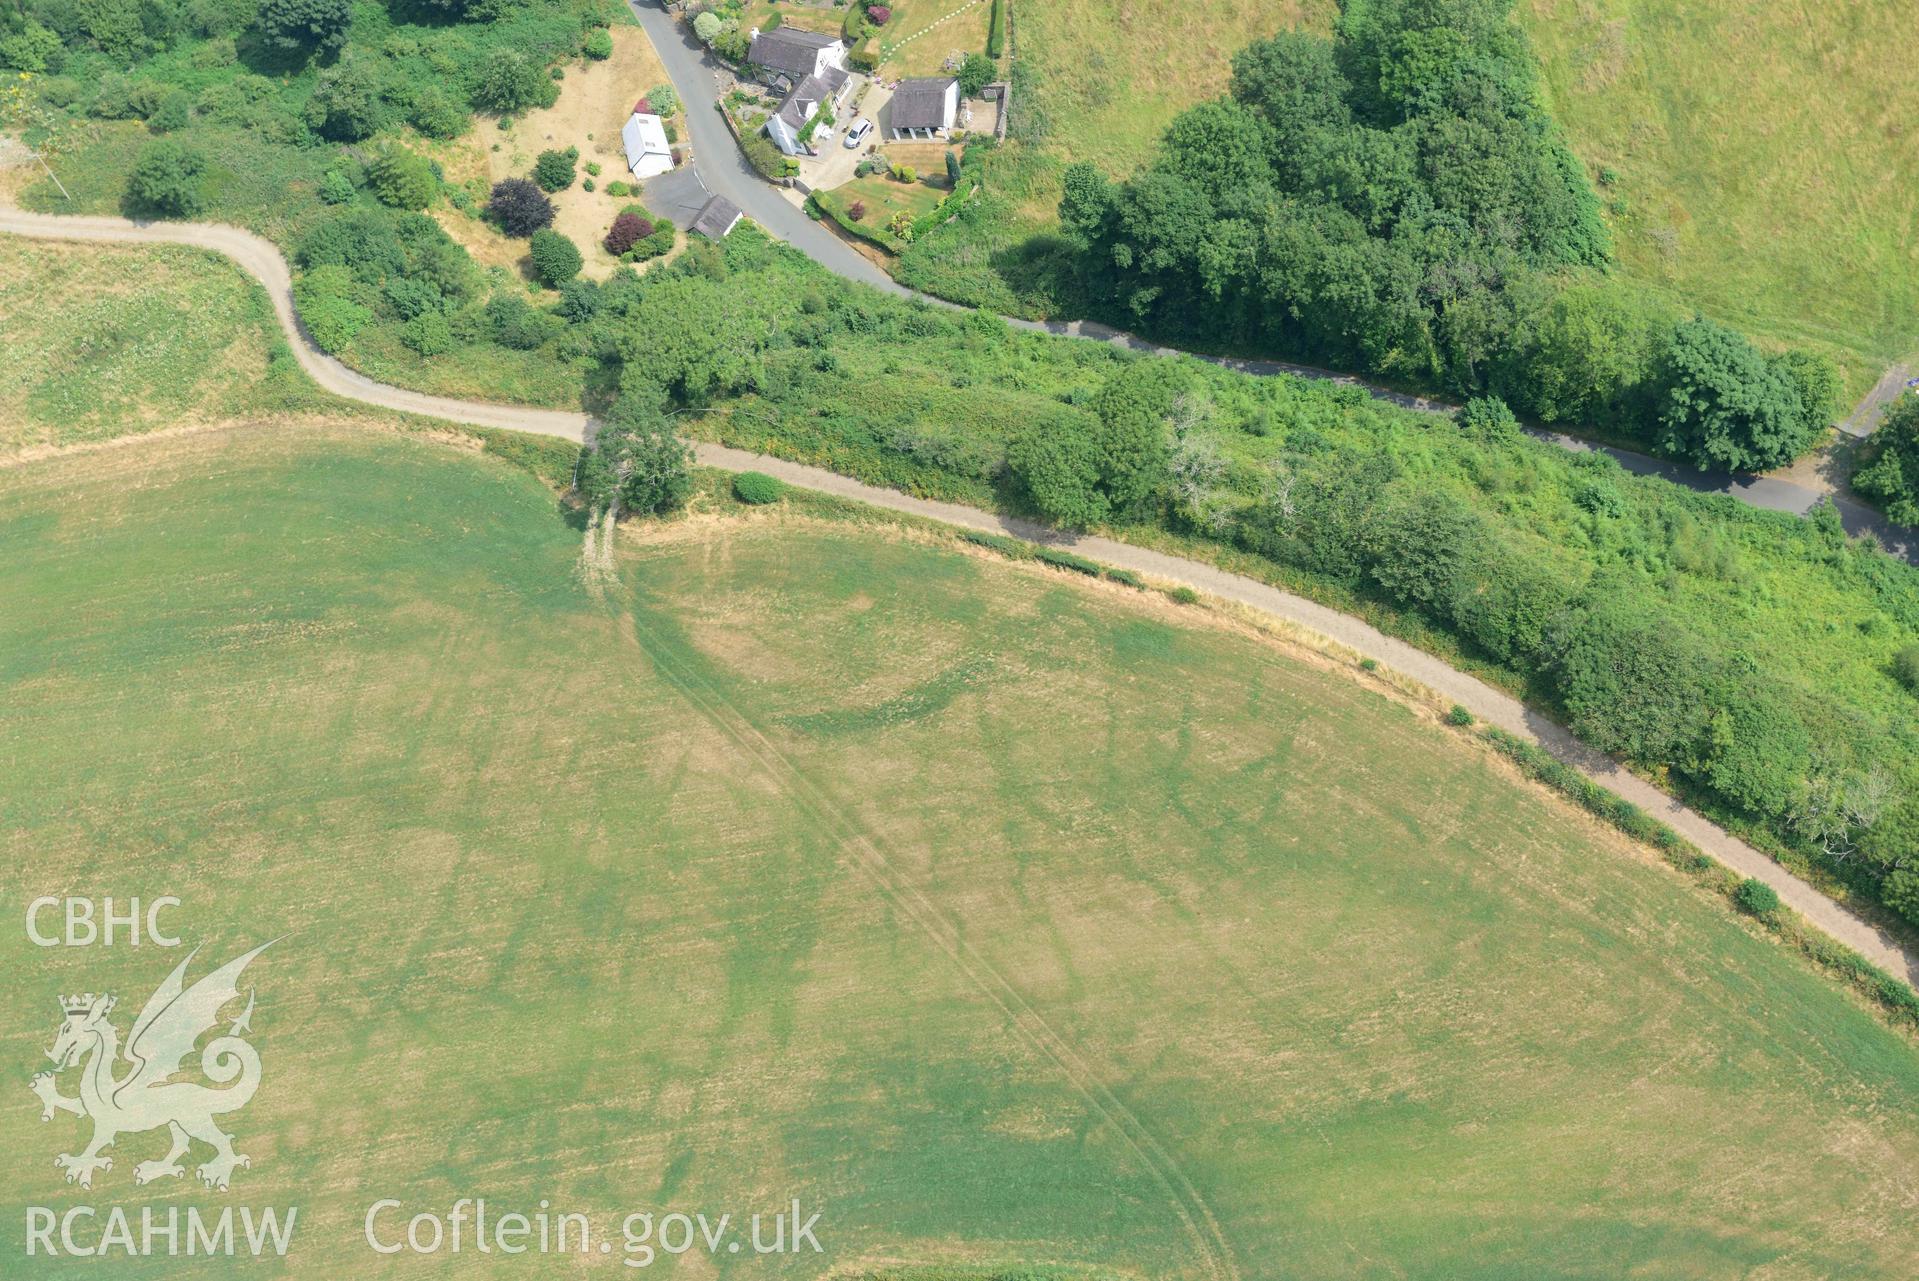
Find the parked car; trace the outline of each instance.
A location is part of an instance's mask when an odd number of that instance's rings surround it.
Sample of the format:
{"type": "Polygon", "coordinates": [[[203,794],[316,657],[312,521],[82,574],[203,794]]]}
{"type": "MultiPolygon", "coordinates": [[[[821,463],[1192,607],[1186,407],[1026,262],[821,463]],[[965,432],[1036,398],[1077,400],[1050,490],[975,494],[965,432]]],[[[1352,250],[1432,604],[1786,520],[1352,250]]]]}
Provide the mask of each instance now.
{"type": "Polygon", "coordinates": [[[860,118],[849,129],[844,140],[844,146],[848,149],[855,149],[863,143],[873,129],[873,123],[870,119],[860,118]]]}

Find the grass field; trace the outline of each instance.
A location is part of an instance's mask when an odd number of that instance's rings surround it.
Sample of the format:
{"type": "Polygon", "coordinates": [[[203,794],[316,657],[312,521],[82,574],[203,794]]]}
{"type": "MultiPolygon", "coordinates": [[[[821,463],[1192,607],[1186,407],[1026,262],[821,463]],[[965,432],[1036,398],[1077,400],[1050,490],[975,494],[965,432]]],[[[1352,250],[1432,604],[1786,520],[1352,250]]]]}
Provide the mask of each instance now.
{"type": "Polygon", "coordinates": [[[223,422],[283,409],[307,396],[307,384],[279,336],[265,294],[239,268],[217,255],[180,247],[117,249],[0,238],[0,407],[0,457],[177,426],[223,422]]]}
{"type": "Polygon", "coordinates": [[[1331,0],[1218,0],[1197,8],[1164,0],[1074,0],[1070,3],[1021,5],[1016,16],[1017,56],[1028,62],[1036,104],[1031,108],[1045,119],[1049,147],[1072,161],[1093,161],[1114,176],[1122,176],[1150,157],[1170,119],[1188,106],[1226,91],[1232,54],[1256,40],[1286,29],[1329,30],[1336,10],[1331,0]]]}
{"type": "MultiPolygon", "coordinates": [[[[1754,0],[1521,0],[1514,8],[1543,65],[1550,104],[1607,203],[1621,272],[1774,346],[1804,345],[1826,352],[1841,364],[1850,398],[1863,394],[1888,364],[1919,349],[1919,166],[1910,122],[1919,110],[1919,82],[1910,74],[1911,10],[1886,0],[1849,5],[1776,5],[1754,0]]],[[[1077,0],[1020,8],[1018,51],[1030,74],[1023,114],[1038,134],[1038,155],[992,166],[1016,199],[989,227],[944,236],[902,263],[902,280],[960,299],[1041,315],[1063,299],[1026,268],[1056,223],[1058,167],[1086,159],[1120,177],[1150,157],[1164,128],[1179,111],[1226,88],[1233,51],[1284,27],[1329,30],[1337,8],[1327,0],[1209,5],[1201,12],[1169,4],[1077,0]]]]}
{"type": "Polygon", "coordinates": [[[1912,122],[1919,110],[1919,81],[1911,74],[1912,9],[1892,0],[1836,5],[1772,4],[1759,0],[1528,0],[1517,8],[1545,65],[1553,108],[1590,170],[1613,169],[1626,213],[1612,219],[1624,271],[1772,342],[1816,345],[1844,359],[1852,391],[1863,392],[1886,364],[1919,348],[1919,167],[1912,122]]]}
{"type": "MultiPolygon", "coordinates": [[[[810,1276],[869,1265],[1035,1260],[1158,1279],[1205,1276],[1175,1206],[1211,1214],[1243,1277],[1910,1277],[1919,1262],[1905,1191],[1919,1174],[1919,1061],[1912,1048],[1718,905],[1379,689],[1150,597],[960,553],[953,543],[772,514],[632,529],[599,597],[578,580],[581,535],[545,487],[508,467],[394,435],[231,433],[174,438],[142,449],[139,485],[104,455],[72,456],[0,472],[0,597],[34,607],[0,612],[0,838],[8,894],[180,895],[175,924],[213,960],[285,934],[252,972],[266,1085],[230,1126],[251,1158],[227,1202],[302,1206],[287,1276],[483,1275],[475,1257],[377,1258],[360,1242],[361,1216],[376,1197],[442,1213],[459,1196],[593,1212],[819,1208],[825,1256],[682,1258],[672,1276],[810,1276]]],[[[57,1024],[57,992],[113,990],[132,1010],[178,957],[151,949],[42,950],[0,932],[0,1049],[20,1092],[0,1114],[5,1205],[213,1205],[209,1193],[129,1181],[152,1138],[129,1138],[90,1194],[59,1184],[51,1155],[78,1149],[73,1117],[42,1126],[23,1083],[57,1024]]],[[[19,1257],[22,1217],[0,1214],[0,1255],[19,1257]]],[[[528,1276],[574,1269],[526,1258],[528,1276]]]]}

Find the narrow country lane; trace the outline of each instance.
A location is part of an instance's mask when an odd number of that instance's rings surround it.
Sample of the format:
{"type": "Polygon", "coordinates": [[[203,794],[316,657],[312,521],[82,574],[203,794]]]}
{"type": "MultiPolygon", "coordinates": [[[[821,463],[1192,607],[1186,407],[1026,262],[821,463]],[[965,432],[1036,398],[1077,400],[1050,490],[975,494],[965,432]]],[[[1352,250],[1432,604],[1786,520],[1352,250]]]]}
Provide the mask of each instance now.
{"type": "MultiPolygon", "coordinates": [[[[838,275],[894,294],[948,307],[956,305],[905,287],[787,200],[751,168],[715,107],[715,67],[691,31],[654,0],[626,0],[659,55],[685,108],[697,168],[709,191],[726,196],[764,228],[838,275]]],[[[1557,432],[1532,428],[1535,437],[1576,452],[1598,450],[1612,456],[1632,474],[1660,477],[1697,492],[1722,494],[1757,508],[1803,515],[1824,499],[1831,497],[1849,534],[1872,534],[1894,554],[1919,564],[1919,535],[1898,526],[1873,509],[1826,486],[1807,485],[1783,478],[1700,471],[1687,465],[1613,447],[1597,445],[1557,432]]],[[[1350,374],[1278,360],[1201,356],[1203,360],[1256,376],[1288,374],[1360,387],[1381,400],[1416,410],[1450,411],[1452,404],[1372,384],[1350,374]]],[[[1104,342],[1141,353],[1165,356],[1186,354],[1093,321],[1033,321],[1008,317],[1008,323],[1025,329],[1104,342]]]]}
{"type": "MultiPolygon", "coordinates": [[[[1106,563],[1181,584],[1294,623],[1415,680],[1483,720],[1540,746],[1594,781],[1639,805],[1736,873],[1763,881],[1813,925],[1909,983],[1919,978],[1919,963],[1891,937],[1709,820],[1578,741],[1567,730],[1512,697],[1361,620],[1263,583],[1206,564],[1102,537],[1074,535],[957,504],[932,501],[862,483],[834,472],[703,442],[695,450],[703,465],[732,471],[761,470],[797,486],[964,528],[997,531],[1079,551],[1106,563]]],[[[322,388],[347,399],[466,424],[584,440],[592,421],[582,414],[443,398],[381,384],[347,368],[314,348],[292,307],[290,270],[275,246],[250,232],[219,224],[137,223],[111,217],[60,217],[0,208],[0,231],[34,238],[98,242],[187,244],[227,255],[267,288],[277,317],[300,364],[322,388]]]]}

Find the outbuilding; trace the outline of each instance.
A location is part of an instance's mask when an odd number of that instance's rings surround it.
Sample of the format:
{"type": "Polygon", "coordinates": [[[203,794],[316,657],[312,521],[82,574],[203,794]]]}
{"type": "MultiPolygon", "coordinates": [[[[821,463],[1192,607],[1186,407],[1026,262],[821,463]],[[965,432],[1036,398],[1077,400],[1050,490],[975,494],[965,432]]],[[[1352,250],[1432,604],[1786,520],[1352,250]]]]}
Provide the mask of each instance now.
{"type": "Polygon", "coordinates": [[[724,239],[743,217],[743,211],[723,195],[714,195],[707,201],[691,224],[689,230],[697,232],[714,241],[724,239]]]}
{"type": "Polygon", "coordinates": [[[667,172],[674,167],[670,145],[667,139],[663,122],[660,116],[636,112],[628,119],[621,132],[628,167],[635,176],[642,179],[667,172]]]}
{"type": "Polygon", "coordinates": [[[888,107],[888,126],[890,137],[895,140],[934,139],[947,136],[956,118],[959,104],[958,81],[952,77],[902,79],[895,91],[888,107]]]}

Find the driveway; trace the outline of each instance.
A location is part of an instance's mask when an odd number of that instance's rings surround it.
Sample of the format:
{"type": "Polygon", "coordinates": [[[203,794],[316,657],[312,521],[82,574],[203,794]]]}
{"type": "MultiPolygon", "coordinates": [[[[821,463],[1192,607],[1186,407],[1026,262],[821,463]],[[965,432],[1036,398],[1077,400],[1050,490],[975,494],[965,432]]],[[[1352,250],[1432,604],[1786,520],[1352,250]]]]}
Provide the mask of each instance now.
{"type": "Polygon", "coordinates": [[[683,230],[689,227],[711,196],[696,166],[688,164],[646,180],[642,185],[642,199],[647,208],[663,216],[683,230]]]}

